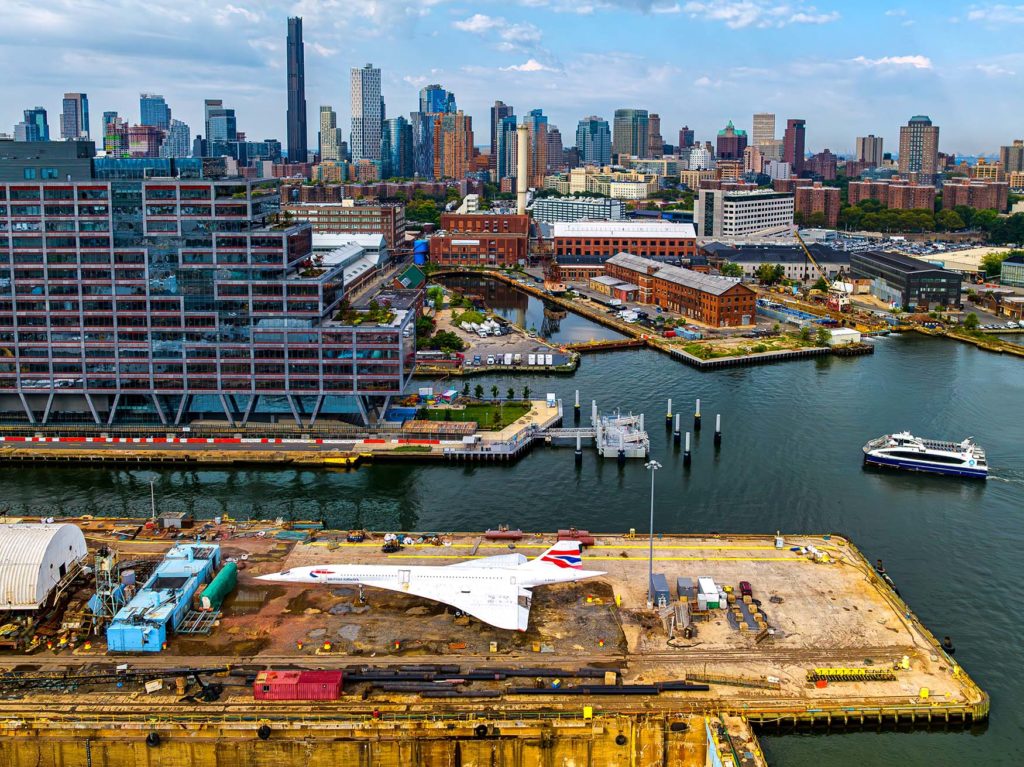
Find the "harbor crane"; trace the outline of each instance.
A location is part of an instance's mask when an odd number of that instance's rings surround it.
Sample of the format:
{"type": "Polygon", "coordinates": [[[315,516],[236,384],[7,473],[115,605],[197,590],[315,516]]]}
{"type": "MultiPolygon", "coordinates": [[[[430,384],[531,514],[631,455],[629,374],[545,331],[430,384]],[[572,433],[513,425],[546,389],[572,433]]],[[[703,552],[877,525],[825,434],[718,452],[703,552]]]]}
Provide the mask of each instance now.
{"type": "Polygon", "coordinates": [[[833,311],[844,312],[848,310],[850,305],[849,294],[843,285],[840,273],[835,280],[830,279],[826,271],[817,261],[800,235],[798,229],[794,228],[793,234],[804,252],[807,259],[814,267],[828,287],[827,307],[833,311]]]}

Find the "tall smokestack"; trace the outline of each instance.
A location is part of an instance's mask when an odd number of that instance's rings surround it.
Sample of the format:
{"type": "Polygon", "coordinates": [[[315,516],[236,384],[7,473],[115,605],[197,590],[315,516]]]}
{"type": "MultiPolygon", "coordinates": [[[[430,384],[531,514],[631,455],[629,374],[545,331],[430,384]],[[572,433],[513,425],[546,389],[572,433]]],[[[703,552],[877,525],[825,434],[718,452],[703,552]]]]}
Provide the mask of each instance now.
{"type": "Polygon", "coordinates": [[[517,131],[517,177],[516,181],[517,199],[517,213],[521,215],[526,214],[527,198],[527,189],[529,184],[528,173],[529,127],[524,123],[518,126],[517,131]]]}

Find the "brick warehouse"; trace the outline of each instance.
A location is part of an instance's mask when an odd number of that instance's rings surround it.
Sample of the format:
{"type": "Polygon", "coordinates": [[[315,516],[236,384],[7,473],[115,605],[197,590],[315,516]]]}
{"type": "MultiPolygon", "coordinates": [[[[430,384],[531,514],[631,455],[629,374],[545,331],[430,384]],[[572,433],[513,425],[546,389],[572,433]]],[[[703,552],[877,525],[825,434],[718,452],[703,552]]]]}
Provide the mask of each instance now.
{"type": "Polygon", "coordinates": [[[756,292],[736,280],[699,273],[688,269],[665,265],[656,261],[626,253],[620,253],[605,262],[606,274],[637,285],[639,289],[638,302],[654,305],[708,325],[719,327],[753,324],[756,302],[756,292]]]}
{"type": "Polygon", "coordinates": [[[527,260],[530,220],[528,215],[508,214],[495,214],[483,212],[468,214],[447,213],[441,215],[439,232],[429,239],[431,262],[441,265],[462,265],[511,266],[527,260]]]}

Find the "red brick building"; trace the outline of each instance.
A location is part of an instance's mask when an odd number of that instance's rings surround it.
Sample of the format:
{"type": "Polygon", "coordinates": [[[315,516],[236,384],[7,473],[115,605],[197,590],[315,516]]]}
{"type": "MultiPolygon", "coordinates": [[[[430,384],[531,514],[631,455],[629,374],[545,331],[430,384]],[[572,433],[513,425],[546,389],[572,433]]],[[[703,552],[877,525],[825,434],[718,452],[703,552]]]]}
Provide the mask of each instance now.
{"type": "Polygon", "coordinates": [[[954,178],[947,180],[943,186],[943,209],[951,209],[957,206],[965,206],[976,209],[992,209],[998,212],[1005,212],[1008,204],[1008,183],[1004,181],[996,181],[961,178],[954,178]]]}
{"type": "Polygon", "coordinates": [[[798,184],[794,190],[794,211],[797,216],[802,216],[805,220],[814,213],[822,213],[825,218],[825,226],[834,229],[837,225],[841,204],[840,191],[839,187],[827,187],[818,182],[804,184],[798,184]]]}
{"type": "Polygon", "coordinates": [[[482,212],[469,214],[447,213],[441,215],[439,231],[429,239],[431,261],[440,265],[496,266],[511,266],[528,259],[528,248],[530,220],[528,215],[508,214],[494,214],[482,212]]]}
{"type": "Polygon", "coordinates": [[[850,181],[848,189],[849,204],[854,205],[864,199],[878,199],[884,207],[896,209],[921,209],[934,210],[935,188],[928,184],[918,184],[896,176],[889,179],[850,181]]]}
{"type": "Polygon", "coordinates": [[[756,294],[752,289],[732,279],[707,275],[683,268],[667,265],[627,253],[621,253],[605,261],[605,273],[610,276],[638,286],[638,302],[655,305],[704,324],[717,327],[750,324],[754,322],[756,294]]]}
{"type": "Polygon", "coordinates": [[[560,263],[600,263],[623,251],[650,258],[670,260],[696,256],[696,234],[693,225],[658,221],[654,222],[636,221],[579,221],[575,222],[556,222],[553,228],[554,254],[560,263]]]}

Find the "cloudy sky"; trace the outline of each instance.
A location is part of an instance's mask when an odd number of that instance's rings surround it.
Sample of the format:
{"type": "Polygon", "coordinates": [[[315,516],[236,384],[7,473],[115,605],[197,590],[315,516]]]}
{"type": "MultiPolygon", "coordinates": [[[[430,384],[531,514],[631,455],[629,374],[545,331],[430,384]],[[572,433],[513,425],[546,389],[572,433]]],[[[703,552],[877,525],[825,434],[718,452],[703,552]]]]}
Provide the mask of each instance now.
{"type": "Polygon", "coordinates": [[[455,92],[459,106],[473,115],[478,145],[487,142],[490,104],[497,98],[514,105],[518,114],[541,107],[571,145],[578,118],[594,113],[610,119],[616,107],[646,108],[661,115],[664,138],[674,144],[679,126],[689,124],[705,139],[731,119],[748,131],[755,110],[807,119],[808,148],[851,152],[856,134],[884,135],[887,149],[895,149],[899,125],[915,114],[928,114],[941,128],[941,149],[961,153],[991,152],[1023,134],[1024,52],[1018,44],[1024,31],[1024,4],[914,0],[903,2],[814,0],[550,0],[272,0],[3,0],[0,57],[1,70],[0,129],[9,131],[27,106],[42,105],[49,109],[51,130],[57,129],[61,95],[66,91],[88,92],[94,136],[103,110],[114,110],[136,122],[139,91],[164,93],[175,115],[201,132],[203,98],[220,98],[237,110],[239,127],[251,138],[284,137],[286,16],[302,15],[305,29],[307,97],[311,146],[315,143],[319,105],[333,104],[348,139],[350,68],[371,62],[383,70],[383,89],[389,117],[414,110],[418,88],[434,81],[455,92]]]}

